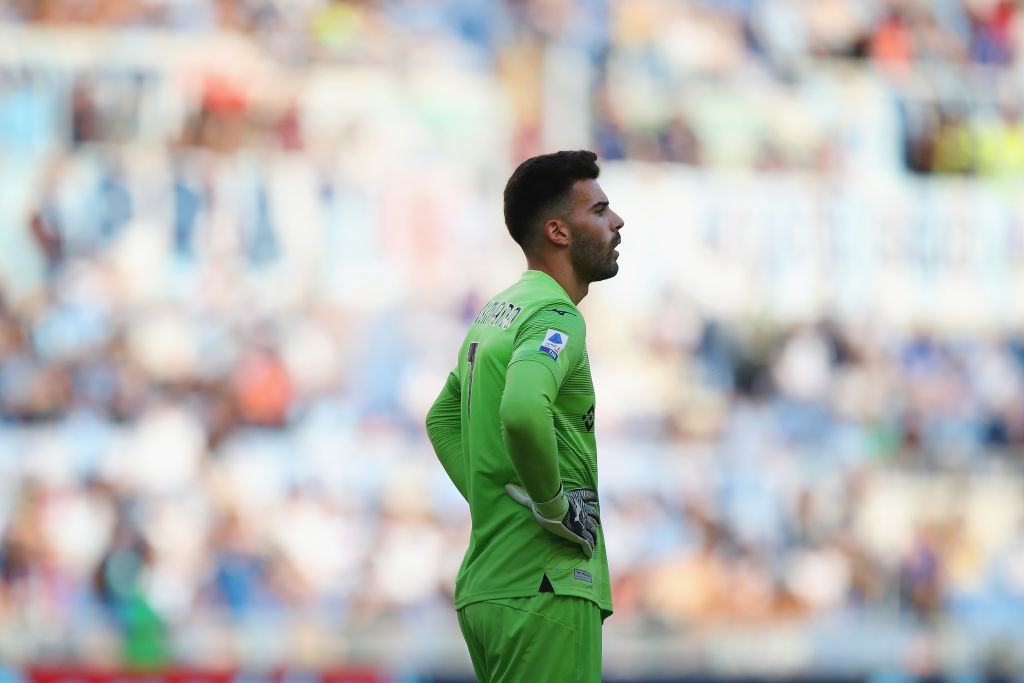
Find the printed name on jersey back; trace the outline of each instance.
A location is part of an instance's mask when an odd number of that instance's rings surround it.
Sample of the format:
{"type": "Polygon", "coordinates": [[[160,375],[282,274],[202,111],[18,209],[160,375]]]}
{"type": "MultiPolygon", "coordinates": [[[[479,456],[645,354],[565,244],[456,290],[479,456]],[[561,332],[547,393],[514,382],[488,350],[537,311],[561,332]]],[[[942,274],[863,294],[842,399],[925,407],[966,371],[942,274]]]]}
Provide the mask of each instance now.
{"type": "Polygon", "coordinates": [[[555,329],[549,328],[546,333],[544,341],[539,350],[548,354],[553,360],[557,360],[559,355],[561,354],[569,340],[569,336],[563,332],[555,329]]]}
{"type": "Polygon", "coordinates": [[[488,324],[492,326],[499,327],[503,330],[508,330],[512,324],[522,311],[522,307],[512,302],[493,300],[486,305],[474,320],[474,324],[488,324]]]}

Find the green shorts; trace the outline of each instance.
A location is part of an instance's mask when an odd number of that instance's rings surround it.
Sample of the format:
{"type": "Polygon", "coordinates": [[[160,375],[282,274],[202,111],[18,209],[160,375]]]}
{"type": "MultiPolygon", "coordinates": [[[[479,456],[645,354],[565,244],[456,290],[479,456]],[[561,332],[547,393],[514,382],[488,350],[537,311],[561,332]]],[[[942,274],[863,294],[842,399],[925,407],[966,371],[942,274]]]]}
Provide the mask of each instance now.
{"type": "Polygon", "coordinates": [[[602,624],[600,608],[592,601],[571,596],[559,596],[553,593],[540,593],[535,596],[487,600],[467,605],[457,612],[460,626],[467,644],[477,678],[480,683],[506,683],[554,680],[566,683],[599,683],[601,678],[602,624]]]}

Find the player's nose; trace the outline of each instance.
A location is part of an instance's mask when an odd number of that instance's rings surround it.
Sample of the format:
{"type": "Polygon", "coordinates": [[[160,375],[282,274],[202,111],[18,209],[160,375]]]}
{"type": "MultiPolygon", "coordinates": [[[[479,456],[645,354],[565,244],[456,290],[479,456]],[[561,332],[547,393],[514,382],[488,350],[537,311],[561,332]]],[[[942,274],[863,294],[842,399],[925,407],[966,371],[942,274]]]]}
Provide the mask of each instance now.
{"type": "Polygon", "coordinates": [[[624,221],[618,214],[613,211],[614,220],[613,221],[613,228],[616,232],[622,229],[624,225],[624,221]]]}

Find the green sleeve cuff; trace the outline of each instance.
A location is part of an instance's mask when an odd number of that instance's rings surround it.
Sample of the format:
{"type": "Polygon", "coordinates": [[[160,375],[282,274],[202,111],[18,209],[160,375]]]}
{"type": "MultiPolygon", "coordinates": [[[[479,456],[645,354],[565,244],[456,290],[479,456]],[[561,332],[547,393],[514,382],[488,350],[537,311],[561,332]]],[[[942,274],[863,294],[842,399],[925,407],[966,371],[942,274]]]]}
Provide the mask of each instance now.
{"type": "Polygon", "coordinates": [[[561,521],[564,517],[568,509],[568,501],[564,494],[564,485],[560,484],[557,494],[551,500],[540,502],[534,502],[534,507],[537,513],[546,519],[554,521],[561,521]]]}

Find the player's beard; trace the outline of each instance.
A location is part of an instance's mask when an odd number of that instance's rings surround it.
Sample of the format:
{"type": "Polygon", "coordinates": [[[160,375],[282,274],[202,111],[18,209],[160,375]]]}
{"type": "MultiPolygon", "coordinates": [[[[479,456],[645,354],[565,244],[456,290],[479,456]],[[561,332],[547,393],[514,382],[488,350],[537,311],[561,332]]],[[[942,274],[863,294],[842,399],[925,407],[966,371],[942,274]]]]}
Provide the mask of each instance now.
{"type": "Polygon", "coordinates": [[[613,253],[619,239],[608,245],[602,241],[585,237],[577,233],[571,243],[570,250],[570,258],[577,277],[581,282],[589,283],[608,279],[616,275],[619,267],[613,253]]]}

